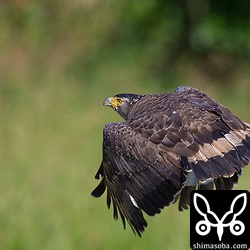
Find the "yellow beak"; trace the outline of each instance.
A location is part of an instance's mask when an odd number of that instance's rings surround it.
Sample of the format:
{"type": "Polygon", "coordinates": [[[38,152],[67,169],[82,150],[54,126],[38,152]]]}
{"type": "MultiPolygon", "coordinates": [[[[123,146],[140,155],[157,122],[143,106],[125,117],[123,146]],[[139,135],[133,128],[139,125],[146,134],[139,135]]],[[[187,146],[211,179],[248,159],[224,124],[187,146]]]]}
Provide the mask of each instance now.
{"type": "Polygon", "coordinates": [[[116,108],[121,105],[122,101],[122,99],[117,97],[110,97],[106,99],[105,99],[103,103],[104,106],[108,106],[111,107],[116,108]]]}

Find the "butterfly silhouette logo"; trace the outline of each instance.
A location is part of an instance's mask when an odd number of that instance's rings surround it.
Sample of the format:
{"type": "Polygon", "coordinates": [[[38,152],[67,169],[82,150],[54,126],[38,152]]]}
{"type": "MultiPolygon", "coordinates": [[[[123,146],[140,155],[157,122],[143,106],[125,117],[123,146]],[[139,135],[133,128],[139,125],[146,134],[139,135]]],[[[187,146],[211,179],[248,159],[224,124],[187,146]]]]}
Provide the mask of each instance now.
{"type": "Polygon", "coordinates": [[[245,193],[240,194],[235,197],[232,202],[229,210],[220,218],[212,211],[211,212],[210,206],[206,198],[202,195],[196,192],[193,197],[193,201],[194,207],[199,214],[204,218],[197,222],[195,226],[196,233],[202,236],[208,235],[212,227],[217,228],[217,233],[219,241],[221,242],[225,227],[229,227],[231,233],[236,236],[243,234],[245,230],[245,226],[243,222],[236,218],[245,210],[247,203],[247,194],[245,193]],[[202,205],[200,208],[198,204],[202,205]],[[240,207],[239,205],[243,203],[240,207]]]}

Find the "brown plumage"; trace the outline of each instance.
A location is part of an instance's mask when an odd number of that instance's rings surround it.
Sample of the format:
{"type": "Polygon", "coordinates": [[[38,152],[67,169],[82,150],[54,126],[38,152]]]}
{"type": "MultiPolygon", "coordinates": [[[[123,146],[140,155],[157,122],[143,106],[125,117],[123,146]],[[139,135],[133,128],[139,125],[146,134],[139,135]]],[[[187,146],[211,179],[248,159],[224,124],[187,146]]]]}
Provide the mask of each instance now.
{"type": "Polygon", "coordinates": [[[190,202],[189,198],[191,191],[197,187],[201,189],[213,189],[215,184],[216,189],[232,189],[233,185],[237,183],[243,167],[249,163],[250,155],[250,126],[235,116],[225,107],[199,90],[189,87],[179,87],[172,93],[143,95],[125,94],[120,94],[105,100],[104,105],[110,106],[124,118],[124,122],[105,124],[103,138],[103,161],[95,177],[103,179],[91,194],[95,197],[100,197],[107,187],[107,202],[108,208],[113,202],[114,218],[118,219],[118,210],[125,228],[125,218],[134,231],[140,236],[147,224],[143,216],[142,211],[151,216],[160,212],[165,207],[179,199],[179,210],[187,209],[190,202]]]}

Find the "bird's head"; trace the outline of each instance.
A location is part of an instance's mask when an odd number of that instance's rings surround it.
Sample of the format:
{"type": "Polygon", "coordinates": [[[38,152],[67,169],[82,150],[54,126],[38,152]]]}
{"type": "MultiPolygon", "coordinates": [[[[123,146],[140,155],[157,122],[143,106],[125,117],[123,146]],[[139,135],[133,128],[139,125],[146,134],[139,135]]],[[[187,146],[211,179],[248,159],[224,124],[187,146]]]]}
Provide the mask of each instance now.
{"type": "Polygon", "coordinates": [[[121,117],[127,120],[130,112],[136,102],[141,99],[144,95],[130,94],[118,94],[113,97],[108,97],[110,98],[105,99],[103,105],[108,106],[114,109],[117,113],[121,115],[121,117]]]}

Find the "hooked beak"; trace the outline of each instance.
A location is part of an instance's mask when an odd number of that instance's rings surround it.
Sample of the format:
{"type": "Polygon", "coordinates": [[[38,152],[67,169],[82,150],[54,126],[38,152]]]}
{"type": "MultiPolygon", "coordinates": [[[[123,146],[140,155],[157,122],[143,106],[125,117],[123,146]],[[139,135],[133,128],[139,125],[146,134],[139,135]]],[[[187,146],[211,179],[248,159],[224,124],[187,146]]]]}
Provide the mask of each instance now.
{"type": "Polygon", "coordinates": [[[103,103],[104,107],[105,106],[111,107],[115,112],[117,109],[117,105],[116,98],[114,97],[110,97],[106,99],[105,99],[103,103]]]}
{"type": "Polygon", "coordinates": [[[112,101],[113,97],[108,97],[110,98],[105,99],[103,103],[104,107],[105,106],[113,107],[113,101],[114,103],[113,99],[112,101]]]}
{"type": "Polygon", "coordinates": [[[105,99],[103,104],[104,106],[108,106],[114,109],[115,110],[117,110],[120,105],[121,107],[122,102],[123,102],[122,98],[116,97],[110,97],[106,99],[105,99]]]}

